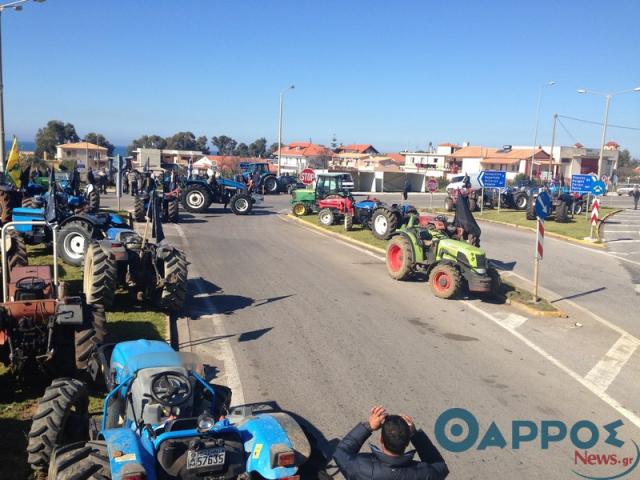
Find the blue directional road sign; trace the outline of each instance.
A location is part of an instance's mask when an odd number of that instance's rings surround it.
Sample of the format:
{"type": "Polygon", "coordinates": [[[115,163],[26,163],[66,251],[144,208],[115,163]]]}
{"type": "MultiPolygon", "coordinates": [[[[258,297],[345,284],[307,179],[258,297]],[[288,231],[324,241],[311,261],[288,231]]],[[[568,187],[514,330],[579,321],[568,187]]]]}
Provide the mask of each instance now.
{"type": "Polygon", "coordinates": [[[481,171],[478,176],[478,181],[481,187],[486,188],[504,188],[506,185],[506,171],[493,171],[490,170],[486,171],[481,171]]]}
{"type": "Polygon", "coordinates": [[[595,179],[592,175],[584,174],[576,174],[571,176],[570,192],[585,193],[591,192],[592,186],[595,179]]]}
{"type": "Polygon", "coordinates": [[[547,218],[551,212],[552,205],[551,204],[551,200],[547,192],[542,191],[538,195],[536,201],[535,208],[536,216],[543,220],[547,218]]]}
{"type": "Polygon", "coordinates": [[[606,186],[604,182],[599,180],[594,182],[593,183],[591,189],[591,193],[596,196],[598,196],[603,195],[606,191],[606,186]]]}

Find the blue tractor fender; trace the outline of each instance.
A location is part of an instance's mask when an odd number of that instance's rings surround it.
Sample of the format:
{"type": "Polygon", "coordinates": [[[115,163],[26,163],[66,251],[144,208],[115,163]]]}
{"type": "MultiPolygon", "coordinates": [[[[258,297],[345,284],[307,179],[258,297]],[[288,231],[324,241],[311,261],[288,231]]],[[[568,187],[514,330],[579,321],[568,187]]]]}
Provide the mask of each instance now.
{"type": "MultiPolygon", "coordinates": [[[[12,212],[12,221],[16,222],[27,221],[45,221],[45,208],[29,208],[15,207],[12,212]]],[[[18,232],[23,233],[27,233],[33,230],[33,225],[16,225],[15,228],[18,232]]]]}
{"type": "Polygon", "coordinates": [[[103,439],[107,444],[112,480],[120,480],[126,475],[130,475],[133,473],[144,473],[147,480],[156,480],[156,474],[155,467],[156,461],[153,452],[153,444],[145,437],[139,437],[134,430],[127,428],[117,428],[100,431],[99,439],[103,439]]]}
{"type": "Polygon", "coordinates": [[[163,367],[174,367],[183,366],[183,361],[179,354],[168,344],[165,342],[150,340],[136,340],[134,341],[127,341],[118,343],[111,354],[110,367],[115,376],[115,383],[118,384],[124,381],[128,377],[135,374],[139,370],[146,368],[163,367]]]}
{"type": "Polygon", "coordinates": [[[355,201],[354,207],[355,205],[355,208],[367,209],[371,210],[378,206],[378,202],[371,200],[364,200],[356,202],[355,201]]]}
{"type": "Polygon", "coordinates": [[[248,417],[237,425],[243,440],[247,456],[246,465],[246,471],[250,473],[254,472],[269,480],[274,480],[295,475],[299,466],[309,458],[311,453],[311,448],[305,434],[295,420],[289,414],[278,412],[248,417]],[[296,457],[296,465],[289,467],[272,467],[273,458],[275,454],[284,450],[293,450],[296,457]]]}
{"type": "Polygon", "coordinates": [[[225,189],[245,191],[248,191],[248,187],[244,183],[229,179],[224,178],[220,178],[218,179],[217,180],[218,184],[222,185],[225,189]]]}

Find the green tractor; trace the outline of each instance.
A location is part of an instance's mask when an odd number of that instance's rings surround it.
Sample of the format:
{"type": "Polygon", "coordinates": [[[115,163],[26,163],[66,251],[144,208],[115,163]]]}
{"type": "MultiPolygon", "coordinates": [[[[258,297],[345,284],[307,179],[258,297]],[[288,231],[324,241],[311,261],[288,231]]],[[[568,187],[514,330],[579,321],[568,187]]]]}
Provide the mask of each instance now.
{"type": "Polygon", "coordinates": [[[413,217],[407,225],[397,230],[387,244],[386,255],[386,264],[389,275],[396,280],[406,280],[418,271],[426,272],[432,292],[438,297],[448,299],[458,296],[466,286],[468,292],[499,296],[501,288],[500,275],[494,267],[488,265],[486,254],[483,250],[466,242],[449,238],[445,233],[413,226],[413,217]]]}
{"type": "Polygon", "coordinates": [[[293,215],[298,216],[319,212],[318,203],[321,200],[336,197],[343,198],[349,195],[355,186],[351,174],[347,173],[322,173],[317,175],[315,183],[315,189],[296,189],[291,192],[292,199],[290,201],[293,215]]]}

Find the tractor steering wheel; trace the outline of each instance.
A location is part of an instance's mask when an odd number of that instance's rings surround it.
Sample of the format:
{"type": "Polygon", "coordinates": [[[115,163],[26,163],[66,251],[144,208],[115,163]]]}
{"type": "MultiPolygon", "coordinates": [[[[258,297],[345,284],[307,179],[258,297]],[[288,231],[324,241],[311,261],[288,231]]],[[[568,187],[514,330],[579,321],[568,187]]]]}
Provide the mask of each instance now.
{"type": "Polygon", "coordinates": [[[192,388],[189,379],[180,373],[174,372],[164,372],[153,376],[151,383],[151,395],[154,400],[163,405],[171,407],[181,405],[191,396],[192,388]]]}
{"type": "Polygon", "coordinates": [[[31,292],[35,292],[40,291],[45,289],[46,285],[45,281],[41,278],[33,276],[29,276],[19,280],[16,284],[16,289],[31,292]]]}

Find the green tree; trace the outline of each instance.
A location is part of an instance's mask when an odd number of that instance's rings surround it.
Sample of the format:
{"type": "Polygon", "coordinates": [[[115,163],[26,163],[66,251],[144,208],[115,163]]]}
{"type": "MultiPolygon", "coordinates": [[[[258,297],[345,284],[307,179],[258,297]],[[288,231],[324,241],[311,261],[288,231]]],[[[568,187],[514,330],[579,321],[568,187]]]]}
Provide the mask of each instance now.
{"type": "Polygon", "coordinates": [[[107,153],[108,156],[112,156],[115,146],[108,141],[102,134],[92,132],[84,135],[83,141],[91,143],[107,148],[108,152],[107,153]]]}
{"type": "Polygon", "coordinates": [[[196,150],[198,150],[207,155],[211,152],[210,151],[208,144],[208,140],[206,136],[199,136],[196,140],[196,150]]]}
{"type": "Polygon", "coordinates": [[[57,120],[50,120],[45,127],[39,129],[36,134],[35,141],[35,154],[37,158],[44,158],[45,151],[50,158],[55,157],[56,151],[56,146],[61,144],[79,142],[79,137],[73,124],[67,123],[57,120]]]}
{"type": "Polygon", "coordinates": [[[166,139],[167,143],[166,149],[183,150],[197,150],[196,137],[192,132],[179,132],[170,137],[166,139]]]}
{"type": "Polygon", "coordinates": [[[256,140],[250,144],[248,148],[250,156],[257,157],[264,157],[266,154],[266,148],[267,142],[266,138],[262,137],[256,140]]]}
{"type": "Polygon", "coordinates": [[[628,149],[625,149],[620,152],[618,162],[618,168],[623,168],[629,166],[630,166],[631,162],[632,162],[631,155],[628,149]]]}
{"type": "Polygon", "coordinates": [[[215,136],[211,137],[211,142],[217,149],[219,155],[233,155],[236,148],[237,143],[234,139],[225,135],[215,136]]]}
{"type": "Polygon", "coordinates": [[[132,141],[132,144],[128,146],[129,155],[132,155],[135,150],[139,148],[150,148],[165,149],[167,144],[166,140],[162,137],[154,134],[155,135],[144,135],[132,141]]]}
{"type": "Polygon", "coordinates": [[[249,157],[249,147],[244,143],[239,143],[233,153],[233,154],[237,156],[244,157],[249,157]]]}
{"type": "MultiPolygon", "coordinates": [[[[272,156],[277,154],[278,148],[278,143],[276,142],[274,143],[272,143],[267,153],[268,153],[268,156],[272,156]]],[[[281,145],[284,147],[284,144],[281,145]]]]}

